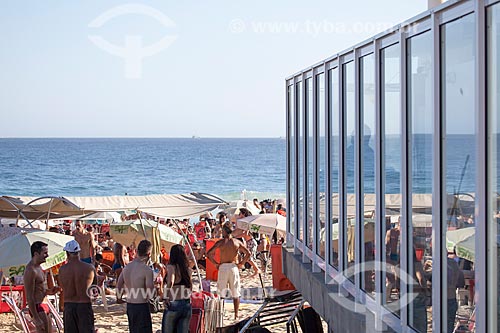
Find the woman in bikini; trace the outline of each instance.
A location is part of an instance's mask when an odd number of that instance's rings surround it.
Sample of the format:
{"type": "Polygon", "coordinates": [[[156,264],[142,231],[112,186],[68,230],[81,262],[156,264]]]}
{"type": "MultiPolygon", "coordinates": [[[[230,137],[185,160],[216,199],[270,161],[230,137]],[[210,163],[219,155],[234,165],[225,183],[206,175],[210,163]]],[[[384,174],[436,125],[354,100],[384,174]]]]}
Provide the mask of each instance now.
{"type": "Polygon", "coordinates": [[[191,298],[192,287],[191,272],[189,265],[187,256],[182,245],[176,245],[171,248],[169,265],[167,265],[167,276],[165,280],[165,287],[164,291],[165,301],[165,310],[162,321],[162,333],[188,333],[190,320],[192,315],[191,298]]]}

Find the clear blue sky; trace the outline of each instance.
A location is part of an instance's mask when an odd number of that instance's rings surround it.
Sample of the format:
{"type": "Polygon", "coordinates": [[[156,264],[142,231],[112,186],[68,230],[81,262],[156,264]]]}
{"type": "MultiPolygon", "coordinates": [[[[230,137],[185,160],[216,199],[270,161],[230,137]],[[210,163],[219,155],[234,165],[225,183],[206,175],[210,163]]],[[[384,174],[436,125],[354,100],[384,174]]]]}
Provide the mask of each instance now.
{"type": "Polygon", "coordinates": [[[364,40],[380,31],[378,27],[398,24],[427,9],[427,0],[403,1],[399,0],[317,1],[290,0],[276,1],[102,1],[4,0],[0,6],[0,70],[0,137],[192,137],[277,137],[285,135],[284,87],[285,77],[364,40]],[[142,46],[152,45],[166,36],[176,37],[169,46],[139,61],[140,68],[132,79],[125,69],[125,60],[100,48],[88,37],[97,36],[118,47],[124,47],[126,36],[142,36],[142,46]],[[139,13],[124,13],[123,8],[150,8],[174,23],[167,25],[153,17],[139,13]],[[96,27],[88,25],[109,9],[115,9],[115,17],[96,27]],[[129,7],[119,7],[127,4],[137,5],[129,7]]]}

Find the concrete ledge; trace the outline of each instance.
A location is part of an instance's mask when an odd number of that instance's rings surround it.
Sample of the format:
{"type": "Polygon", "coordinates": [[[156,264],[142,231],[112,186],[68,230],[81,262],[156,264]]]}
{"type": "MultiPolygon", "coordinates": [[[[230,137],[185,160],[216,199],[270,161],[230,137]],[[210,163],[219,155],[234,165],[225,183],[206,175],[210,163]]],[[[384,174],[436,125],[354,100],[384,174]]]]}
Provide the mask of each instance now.
{"type": "MultiPolygon", "coordinates": [[[[293,254],[293,249],[287,248],[283,248],[283,272],[307,301],[316,311],[329,325],[329,332],[351,332],[355,333],[366,332],[375,332],[374,322],[374,318],[371,313],[365,314],[357,313],[346,307],[350,306],[349,302],[345,303],[346,299],[338,295],[338,284],[330,284],[328,285],[324,283],[324,272],[318,273],[313,273],[311,264],[303,264],[301,256],[293,254]]],[[[391,330],[386,332],[393,332],[391,330]]]]}

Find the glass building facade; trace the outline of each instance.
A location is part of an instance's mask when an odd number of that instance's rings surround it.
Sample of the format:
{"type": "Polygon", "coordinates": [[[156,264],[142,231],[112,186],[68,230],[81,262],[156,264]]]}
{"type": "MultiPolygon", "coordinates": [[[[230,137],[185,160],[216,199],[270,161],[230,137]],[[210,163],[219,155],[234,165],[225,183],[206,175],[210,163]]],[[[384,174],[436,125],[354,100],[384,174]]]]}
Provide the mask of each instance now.
{"type": "Polygon", "coordinates": [[[288,226],[284,263],[284,271],[298,289],[306,289],[305,275],[321,276],[324,297],[319,300],[307,299],[329,324],[331,330],[352,331],[348,318],[342,324],[334,313],[344,309],[354,317],[369,315],[362,325],[368,331],[425,332],[500,332],[500,248],[500,65],[500,1],[448,1],[406,22],[295,74],[286,79],[287,139],[288,226]],[[290,260],[299,260],[304,272],[300,273],[290,260]]]}

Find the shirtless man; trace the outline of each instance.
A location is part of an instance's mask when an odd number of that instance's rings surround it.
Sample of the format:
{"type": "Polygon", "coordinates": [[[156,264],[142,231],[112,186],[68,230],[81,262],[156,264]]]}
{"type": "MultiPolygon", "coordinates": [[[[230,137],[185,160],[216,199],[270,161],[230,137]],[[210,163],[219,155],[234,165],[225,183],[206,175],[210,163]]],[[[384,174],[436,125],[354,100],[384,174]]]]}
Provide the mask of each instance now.
{"type": "Polygon", "coordinates": [[[217,285],[218,293],[223,297],[228,297],[227,293],[228,289],[231,293],[233,300],[235,314],[235,318],[237,320],[240,301],[240,285],[239,268],[242,268],[245,262],[249,259],[251,254],[242,242],[232,237],[232,228],[226,224],[222,228],[223,239],[218,241],[207,253],[207,257],[216,267],[219,271],[217,285]],[[215,262],[215,253],[216,249],[220,249],[220,263],[215,262]],[[237,264],[238,253],[241,251],[244,255],[241,262],[237,264]]]}
{"type": "Polygon", "coordinates": [[[121,299],[124,289],[127,295],[127,314],[129,325],[129,332],[133,333],[152,332],[152,325],[151,314],[148,300],[154,296],[153,270],[147,264],[150,259],[152,245],[150,241],[146,240],[142,240],[139,244],[137,250],[137,257],[124,268],[117,283],[117,302],[121,299]]]}
{"type": "Polygon", "coordinates": [[[218,224],[217,222],[212,232],[212,237],[215,238],[221,238],[222,236],[222,226],[226,223],[227,217],[226,213],[222,212],[221,211],[218,215],[219,219],[218,224]]]}
{"type": "Polygon", "coordinates": [[[31,251],[32,259],[27,265],[24,274],[24,284],[27,301],[28,306],[35,325],[37,332],[51,332],[51,324],[47,317],[48,307],[43,302],[47,292],[45,275],[40,265],[45,262],[48,255],[48,245],[40,241],[36,241],[31,246],[31,251]]]}
{"type": "Polygon", "coordinates": [[[80,248],[79,243],[75,240],[68,241],[64,248],[67,255],[67,263],[60,268],[59,273],[59,280],[64,292],[64,310],[63,314],[64,328],[64,332],[94,332],[94,315],[91,302],[88,291],[92,284],[97,284],[97,275],[94,266],[80,260],[80,248]]]}
{"type": "Polygon", "coordinates": [[[84,228],[81,221],[76,221],[76,229],[73,233],[74,239],[79,243],[81,250],[81,261],[91,264],[95,253],[95,249],[96,245],[93,233],[87,231],[84,228]]]}

